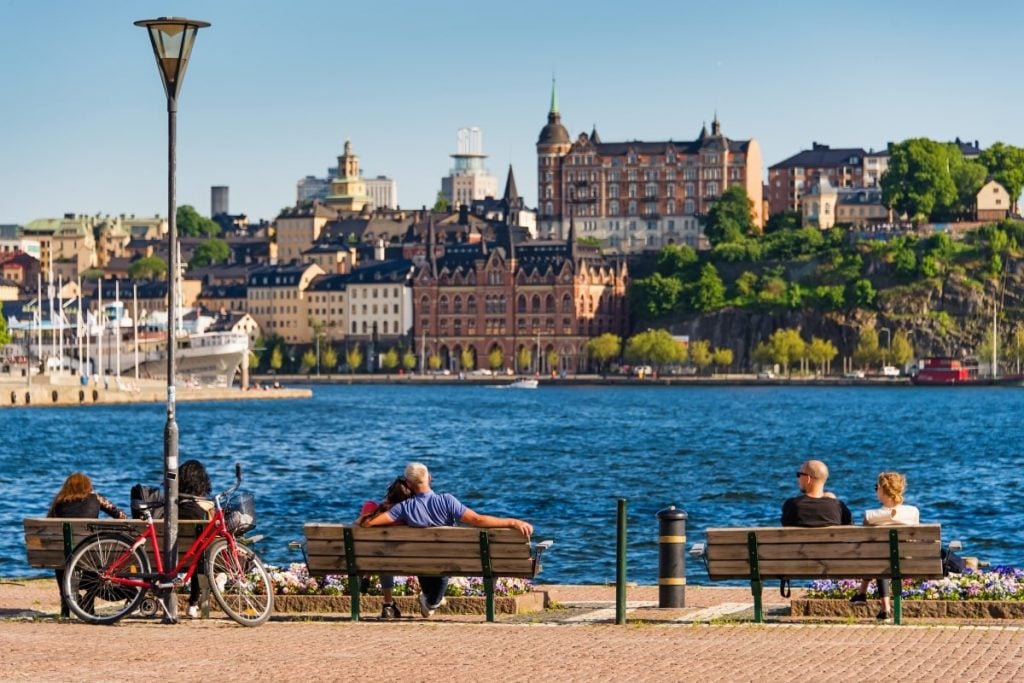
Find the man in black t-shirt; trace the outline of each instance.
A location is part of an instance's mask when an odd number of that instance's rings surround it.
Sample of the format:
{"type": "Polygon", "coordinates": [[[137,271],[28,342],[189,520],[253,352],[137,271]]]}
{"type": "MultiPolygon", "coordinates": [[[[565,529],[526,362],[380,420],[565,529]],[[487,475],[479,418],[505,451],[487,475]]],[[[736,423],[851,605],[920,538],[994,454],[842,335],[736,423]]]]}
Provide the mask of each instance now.
{"type": "Polygon", "coordinates": [[[781,522],[782,526],[817,527],[852,524],[852,515],[847,506],[833,495],[825,492],[824,487],[829,473],[826,464],[817,460],[810,460],[803,463],[797,473],[797,480],[802,495],[787,499],[783,504],[781,522]]]}

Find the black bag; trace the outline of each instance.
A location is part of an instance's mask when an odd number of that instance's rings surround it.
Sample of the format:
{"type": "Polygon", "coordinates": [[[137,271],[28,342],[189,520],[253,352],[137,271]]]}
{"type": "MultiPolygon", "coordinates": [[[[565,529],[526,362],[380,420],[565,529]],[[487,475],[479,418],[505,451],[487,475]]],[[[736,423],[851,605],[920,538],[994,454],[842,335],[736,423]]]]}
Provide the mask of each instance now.
{"type": "Polygon", "coordinates": [[[950,574],[961,574],[965,572],[967,568],[965,561],[953,551],[943,548],[941,552],[943,575],[947,576],[950,574]]]}
{"type": "MultiPolygon", "coordinates": [[[[163,503],[163,493],[162,489],[139,484],[132,486],[130,493],[132,518],[137,519],[143,519],[143,514],[139,507],[142,504],[163,503]]],[[[154,519],[161,519],[164,517],[164,512],[162,507],[158,507],[150,510],[154,519]]]]}

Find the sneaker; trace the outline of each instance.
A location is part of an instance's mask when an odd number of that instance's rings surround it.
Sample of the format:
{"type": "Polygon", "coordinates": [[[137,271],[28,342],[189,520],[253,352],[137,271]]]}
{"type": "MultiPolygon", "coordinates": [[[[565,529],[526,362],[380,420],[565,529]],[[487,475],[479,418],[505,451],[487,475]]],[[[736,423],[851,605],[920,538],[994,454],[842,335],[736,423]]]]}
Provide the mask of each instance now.
{"type": "Polygon", "coordinates": [[[893,619],[892,613],[888,611],[882,610],[876,616],[877,621],[887,621],[893,619]]]}
{"type": "Polygon", "coordinates": [[[435,605],[432,606],[431,612],[433,613],[433,611],[439,608],[444,607],[447,603],[446,597],[442,597],[440,601],[440,602],[435,605]]]}
{"type": "Polygon", "coordinates": [[[197,619],[199,616],[199,610],[198,605],[190,605],[187,609],[187,616],[192,619],[197,619]]]}
{"type": "Polygon", "coordinates": [[[865,593],[858,593],[849,599],[849,603],[852,605],[867,605],[867,597],[865,593]]]}
{"type": "Polygon", "coordinates": [[[425,593],[421,592],[419,595],[419,602],[421,615],[426,618],[431,616],[434,612],[434,609],[431,608],[426,597],[425,593]]]}
{"type": "Polygon", "coordinates": [[[400,611],[395,603],[385,603],[382,608],[381,619],[400,619],[402,615],[400,611]]]}

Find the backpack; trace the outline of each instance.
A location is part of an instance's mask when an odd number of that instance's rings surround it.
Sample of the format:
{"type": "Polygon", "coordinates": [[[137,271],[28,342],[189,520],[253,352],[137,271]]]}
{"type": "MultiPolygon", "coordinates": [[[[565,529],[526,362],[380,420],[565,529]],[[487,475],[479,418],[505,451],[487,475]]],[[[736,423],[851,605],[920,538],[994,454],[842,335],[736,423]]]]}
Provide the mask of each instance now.
{"type": "MultiPolygon", "coordinates": [[[[132,517],[135,519],[143,519],[143,513],[139,508],[140,504],[163,503],[163,490],[159,488],[147,486],[142,484],[137,484],[132,487],[130,492],[132,517]]],[[[154,519],[162,519],[164,516],[164,511],[162,507],[150,510],[154,519]]]]}
{"type": "Polygon", "coordinates": [[[941,552],[943,575],[947,576],[951,574],[961,574],[965,572],[967,568],[966,561],[951,550],[943,548],[941,552]]]}

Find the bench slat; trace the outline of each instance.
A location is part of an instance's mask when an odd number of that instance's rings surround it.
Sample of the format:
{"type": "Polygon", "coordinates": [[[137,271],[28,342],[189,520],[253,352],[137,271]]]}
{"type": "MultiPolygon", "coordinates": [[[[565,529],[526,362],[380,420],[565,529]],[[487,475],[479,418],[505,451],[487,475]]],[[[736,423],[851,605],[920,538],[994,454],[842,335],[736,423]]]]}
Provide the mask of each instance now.
{"type": "Polygon", "coordinates": [[[706,530],[708,545],[723,543],[732,544],[746,544],[748,532],[756,532],[759,544],[781,542],[785,543],[802,542],[810,543],[835,542],[888,542],[889,531],[894,529],[898,531],[901,544],[905,541],[941,541],[941,525],[915,525],[913,526],[840,526],[813,528],[789,527],[729,528],[710,528],[706,530]]]}
{"type": "MultiPolygon", "coordinates": [[[[402,575],[432,575],[479,576],[483,573],[480,559],[437,558],[371,558],[359,557],[356,562],[360,573],[388,573],[402,575]]],[[[308,560],[311,575],[334,574],[347,574],[348,570],[344,556],[317,556],[309,555],[308,560]]],[[[493,573],[497,576],[533,577],[533,560],[503,560],[495,559],[491,562],[493,573]]]]}
{"type": "MultiPolygon", "coordinates": [[[[404,526],[393,526],[364,528],[356,526],[352,528],[354,541],[406,541],[442,543],[470,543],[479,544],[479,533],[486,530],[490,544],[501,544],[505,543],[520,544],[527,543],[528,539],[514,529],[482,529],[471,527],[446,527],[416,528],[404,526]]],[[[304,526],[306,539],[343,539],[344,529],[350,525],[340,524],[308,523],[304,526]]]]}
{"type": "MultiPolygon", "coordinates": [[[[759,561],[759,570],[762,578],[858,578],[890,575],[889,559],[833,560],[789,559],[787,560],[767,560],[759,561]]],[[[926,559],[901,559],[900,566],[902,575],[920,578],[938,578],[942,576],[941,561],[937,557],[926,559]]],[[[748,562],[731,560],[715,561],[708,559],[708,574],[712,579],[735,578],[750,578],[750,568],[748,562]]]]}
{"type": "MultiPolygon", "coordinates": [[[[431,541],[404,541],[400,542],[366,541],[356,541],[353,546],[357,557],[443,558],[480,557],[479,543],[439,543],[431,541]]],[[[528,543],[522,542],[516,545],[510,544],[497,544],[490,547],[491,557],[498,559],[531,558],[531,550],[528,543]]],[[[344,542],[340,540],[311,539],[307,545],[307,555],[328,555],[335,554],[343,556],[345,552],[344,542]]]]}
{"type": "MultiPolygon", "coordinates": [[[[758,543],[758,556],[760,560],[773,560],[795,558],[852,559],[889,559],[890,551],[888,542],[848,543],[758,543]]],[[[722,560],[747,560],[749,552],[746,542],[742,544],[717,544],[707,546],[707,556],[709,561],[722,560]]],[[[932,556],[937,554],[935,543],[900,542],[900,558],[908,558],[916,556],[932,556]]]]}
{"type": "MultiPolygon", "coordinates": [[[[58,568],[65,564],[63,526],[65,522],[71,525],[73,546],[88,536],[99,531],[117,531],[135,536],[142,532],[146,523],[142,520],[120,520],[104,518],[99,519],[25,518],[24,523],[25,542],[27,561],[30,566],[58,568]]],[[[196,537],[196,528],[206,523],[201,520],[185,520],[179,522],[178,541],[179,548],[182,552],[189,547],[196,537]]],[[[158,544],[162,544],[164,524],[159,520],[156,527],[158,539],[158,544]]]]}

